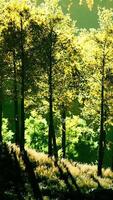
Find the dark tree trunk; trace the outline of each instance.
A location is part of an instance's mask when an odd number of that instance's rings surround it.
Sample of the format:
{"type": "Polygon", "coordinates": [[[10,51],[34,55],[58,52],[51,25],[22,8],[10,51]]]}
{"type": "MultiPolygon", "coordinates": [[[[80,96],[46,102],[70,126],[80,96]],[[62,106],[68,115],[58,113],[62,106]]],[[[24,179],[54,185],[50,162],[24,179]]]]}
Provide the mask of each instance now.
{"type": "MultiPolygon", "coordinates": [[[[111,148],[111,169],[113,172],[113,142],[111,142],[110,148],[111,146],[110,150],[111,148]]],[[[112,137],[112,141],[113,141],[113,135],[112,137]]]]}
{"type": "Polygon", "coordinates": [[[13,50],[13,60],[14,74],[14,113],[15,127],[15,142],[18,146],[20,144],[19,137],[20,139],[19,126],[19,119],[18,104],[18,99],[17,84],[17,74],[16,69],[15,54],[15,50],[13,50]]]}
{"type": "Polygon", "coordinates": [[[100,121],[100,129],[99,144],[98,159],[98,170],[97,172],[98,176],[102,176],[102,168],[104,155],[105,143],[105,136],[104,123],[105,119],[104,112],[104,72],[105,60],[105,56],[103,59],[102,68],[102,72],[101,87],[101,106],[100,121]]]}
{"type": "Polygon", "coordinates": [[[51,93],[53,93],[52,86],[52,67],[50,64],[50,67],[48,75],[49,81],[48,80],[49,88],[49,128],[48,143],[48,152],[49,156],[52,156],[53,154],[52,140],[52,136],[54,131],[53,118],[53,103],[52,98],[53,94],[51,93]]]}
{"type": "Polygon", "coordinates": [[[31,162],[30,161],[26,151],[22,151],[21,153],[22,157],[23,162],[24,160],[25,167],[25,171],[26,171],[28,175],[28,179],[31,184],[32,189],[34,196],[35,199],[38,200],[43,200],[43,197],[39,186],[37,177],[36,176],[31,162]]]}
{"type": "Polygon", "coordinates": [[[21,108],[21,128],[20,132],[21,130],[20,148],[23,149],[24,149],[25,137],[24,139],[25,129],[25,119],[24,104],[24,93],[25,85],[24,87],[25,82],[24,84],[25,80],[25,62],[24,51],[23,32],[23,28],[22,15],[21,17],[21,23],[20,21],[21,29],[21,33],[20,37],[21,35],[20,41],[21,39],[20,43],[21,41],[21,104],[20,102],[21,106],[20,104],[21,108]]]}
{"type": "Polygon", "coordinates": [[[0,142],[2,142],[2,101],[3,97],[2,92],[2,77],[0,77],[1,78],[0,83],[1,81],[0,86],[0,142]]]}
{"type": "Polygon", "coordinates": [[[66,112],[65,107],[63,102],[62,107],[61,115],[62,119],[62,157],[65,158],[66,156],[66,112]]]}
{"type": "MultiPolygon", "coordinates": [[[[53,120],[52,104],[52,96],[50,90],[49,92],[49,128],[48,143],[48,152],[49,156],[52,156],[53,154],[52,139],[52,135],[54,131],[53,120]]],[[[48,89],[51,90],[51,87],[48,89]]]]}
{"type": "Polygon", "coordinates": [[[50,157],[51,155],[52,157],[53,153],[56,159],[58,157],[57,153],[57,149],[56,140],[54,127],[53,114],[53,71],[52,56],[52,29],[51,31],[49,41],[50,42],[49,57],[49,69],[48,76],[49,92],[49,129],[48,144],[48,153],[50,157]]]}
{"type": "Polygon", "coordinates": [[[112,153],[111,165],[111,169],[113,172],[113,145],[112,143],[111,153],[112,153]]]}
{"type": "Polygon", "coordinates": [[[57,157],[57,151],[56,140],[54,127],[53,114],[53,93],[52,78],[52,65],[50,65],[49,78],[49,136],[48,140],[49,138],[48,145],[48,152],[49,156],[52,156],[54,154],[55,157],[57,157]]]}

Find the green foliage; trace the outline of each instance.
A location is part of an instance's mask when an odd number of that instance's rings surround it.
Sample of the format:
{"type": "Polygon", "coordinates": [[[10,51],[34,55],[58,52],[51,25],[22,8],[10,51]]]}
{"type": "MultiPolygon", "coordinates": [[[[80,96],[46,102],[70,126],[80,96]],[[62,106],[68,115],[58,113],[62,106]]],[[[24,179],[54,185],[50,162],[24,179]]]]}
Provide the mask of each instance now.
{"type": "Polygon", "coordinates": [[[89,128],[85,120],[78,117],[78,116],[74,116],[71,118],[68,117],[66,120],[67,128],[67,154],[68,158],[70,158],[76,160],[76,159],[82,162],[95,162],[97,158],[96,157],[96,153],[98,144],[97,140],[98,141],[97,133],[94,132],[92,128],[89,128]]]}
{"type": "MultiPolygon", "coordinates": [[[[21,113],[20,102],[22,97],[21,92],[22,81],[21,78],[22,63],[21,54],[21,44],[20,40],[21,30],[20,22],[22,18],[23,26],[22,34],[23,36],[23,42],[25,57],[24,63],[25,65],[25,98],[26,116],[29,115],[25,122],[26,126],[26,146],[31,147],[40,151],[47,152],[48,140],[48,127],[50,120],[49,112],[48,110],[50,97],[49,82],[51,82],[52,94],[55,135],[60,156],[62,155],[61,134],[62,136],[61,123],[62,104],[64,107],[68,116],[66,119],[66,149],[67,157],[75,160],[76,159],[83,162],[94,162],[96,159],[98,140],[98,135],[100,128],[100,114],[101,94],[102,64],[104,59],[105,70],[104,79],[104,87],[105,91],[104,96],[104,118],[106,112],[106,118],[104,123],[104,127],[112,143],[112,137],[109,128],[113,126],[113,122],[112,118],[113,114],[112,102],[113,90],[113,15],[113,9],[108,10],[104,8],[99,10],[98,14],[99,18],[99,29],[81,30],[79,32],[69,14],[64,14],[58,0],[51,1],[47,0],[37,6],[26,0],[22,1],[14,0],[5,3],[5,7],[1,7],[1,16],[0,20],[1,24],[0,31],[0,60],[1,68],[4,66],[5,82],[2,89],[6,91],[4,99],[8,97],[8,102],[13,102],[14,98],[13,88],[14,70],[13,66],[15,61],[16,71],[15,70],[17,85],[17,96],[19,111],[19,118],[21,113]],[[30,115],[31,112],[34,108],[39,115],[30,115]],[[76,98],[76,107],[73,103],[76,98]],[[50,65],[53,71],[50,72],[50,65]],[[50,79],[49,73],[52,74],[50,79]]],[[[8,120],[3,119],[3,141],[12,141],[13,133],[8,130],[8,120]]],[[[90,8],[92,7],[94,1],[87,1],[90,8]]],[[[106,146],[110,152],[109,141],[106,146]]],[[[5,108],[3,107],[3,112],[6,112],[5,108]]]]}
{"type": "Polygon", "coordinates": [[[48,129],[46,120],[41,118],[40,116],[36,117],[30,116],[30,117],[26,119],[25,123],[26,127],[25,136],[26,142],[26,146],[27,146],[34,149],[39,150],[37,151],[47,152],[48,135],[48,129]]]}
{"type": "MultiPolygon", "coordinates": [[[[97,135],[92,129],[87,126],[86,121],[82,119],[77,116],[73,116],[73,118],[67,117],[66,122],[66,142],[66,154],[68,158],[85,162],[85,161],[90,162],[95,162],[97,158],[96,156],[97,146],[97,135]]],[[[48,138],[48,128],[47,123],[45,119],[39,116],[30,116],[26,121],[26,132],[25,130],[26,138],[26,146],[37,150],[41,152],[47,152],[48,138]]],[[[56,125],[55,130],[57,130],[56,135],[57,133],[57,144],[59,151],[59,156],[61,156],[62,155],[61,150],[61,133],[60,122],[56,117],[56,125]]]]}
{"type": "Polygon", "coordinates": [[[99,26],[100,26],[97,30],[95,29],[91,29],[88,31],[83,29],[78,37],[78,43],[83,61],[83,66],[81,66],[81,69],[84,74],[84,78],[86,82],[83,87],[85,90],[81,90],[81,95],[79,95],[79,99],[81,102],[83,106],[82,112],[85,119],[89,121],[92,125],[93,129],[97,131],[100,123],[100,112],[102,81],[102,68],[104,64],[104,118],[106,114],[105,126],[109,124],[109,127],[112,123],[112,111],[111,102],[112,88],[111,79],[113,71],[113,65],[112,60],[113,58],[112,54],[113,44],[113,13],[112,9],[108,9],[102,8],[104,9],[99,9],[98,13],[99,17],[99,26]],[[110,121],[111,118],[111,123],[110,121]]]}
{"type": "Polygon", "coordinates": [[[4,118],[2,120],[2,132],[3,138],[3,142],[10,143],[13,141],[14,134],[10,129],[9,131],[8,123],[8,119],[4,118]]]}

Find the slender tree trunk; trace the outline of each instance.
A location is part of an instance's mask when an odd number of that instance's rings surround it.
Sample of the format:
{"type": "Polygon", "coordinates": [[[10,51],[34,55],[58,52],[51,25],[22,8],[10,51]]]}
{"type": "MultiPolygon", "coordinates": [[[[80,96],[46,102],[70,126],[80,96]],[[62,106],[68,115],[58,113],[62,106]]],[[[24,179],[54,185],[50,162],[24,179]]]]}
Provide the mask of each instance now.
{"type": "Polygon", "coordinates": [[[32,164],[30,161],[26,151],[23,151],[21,155],[22,155],[22,159],[25,165],[25,171],[26,171],[28,175],[28,179],[31,185],[34,196],[35,199],[38,200],[43,200],[43,197],[38,183],[38,179],[36,177],[32,164]]]}
{"type": "Polygon", "coordinates": [[[21,17],[21,22],[20,20],[21,30],[21,42],[20,40],[21,44],[21,104],[20,102],[21,106],[21,137],[20,141],[21,139],[20,148],[23,149],[24,149],[25,137],[24,139],[25,129],[25,118],[24,103],[24,97],[25,81],[25,64],[24,51],[23,36],[23,28],[22,15],[21,17]]]}
{"type": "Polygon", "coordinates": [[[50,36],[49,40],[50,38],[50,42],[49,57],[49,63],[50,61],[49,66],[48,80],[49,88],[49,130],[48,145],[48,152],[49,156],[52,156],[53,153],[56,159],[58,157],[57,153],[57,149],[56,140],[54,127],[53,114],[53,72],[52,67],[53,69],[52,58],[52,29],[51,31],[50,36]],[[53,143],[53,149],[52,146],[52,141],[53,143]]]}
{"type": "Polygon", "coordinates": [[[2,101],[3,97],[2,92],[2,77],[0,77],[1,78],[0,83],[1,81],[0,86],[0,142],[2,142],[2,101]]]}
{"type": "Polygon", "coordinates": [[[52,99],[51,88],[50,84],[51,86],[51,79],[49,78],[50,79],[49,82],[49,128],[48,143],[48,152],[49,156],[52,156],[53,154],[53,150],[52,139],[52,135],[54,131],[53,121],[53,117],[52,104],[52,99]]]}
{"type": "Polygon", "coordinates": [[[113,145],[112,143],[111,151],[112,155],[111,162],[111,169],[113,172],[113,145]]]}
{"type": "Polygon", "coordinates": [[[53,154],[52,137],[52,135],[54,131],[53,121],[53,117],[52,104],[52,99],[51,84],[51,79],[49,76],[49,128],[48,143],[48,152],[49,156],[52,156],[53,154]]]}
{"type": "Polygon", "coordinates": [[[20,144],[19,137],[20,137],[19,128],[19,120],[18,105],[18,99],[17,84],[17,74],[16,69],[15,54],[15,50],[13,50],[13,60],[14,74],[14,113],[15,127],[15,142],[18,146],[20,144]]]}
{"type": "Polygon", "coordinates": [[[62,107],[62,117],[61,115],[62,119],[62,157],[65,158],[66,156],[66,112],[65,107],[63,102],[62,107]]]}
{"type": "Polygon", "coordinates": [[[104,72],[105,60],[105,56],[103,59],[102,68],[102,72],[101,87],[101,111],[100,116],[101,114],[100,119],[100,132],[99,141],[99,145],[98,160],[98,170],[97,172],[98,176],[102,176],[102,168],[104,155],[105,141],[105,137],[104,122],[104,118],[105,120],[104,113],[104,72]]]}
{"type": "Polygon", "coordinates": [[[112,137],[111,146],[110,144],[111,148],[110,147],[111,150],[111,169],[113,172],[113,135],[112,137]]]}
{"type": "Polygon", "coordinates": [[[54,127],[53,114],[53,93],[52,78],[52,65],[50,65],[49,78],[49,136],[48,140],[49,138],[48,145],[48,152],[49,156],[52,156],[54,154],[55,157],[57,157],[57,151],[56,140],[54,127]]]}

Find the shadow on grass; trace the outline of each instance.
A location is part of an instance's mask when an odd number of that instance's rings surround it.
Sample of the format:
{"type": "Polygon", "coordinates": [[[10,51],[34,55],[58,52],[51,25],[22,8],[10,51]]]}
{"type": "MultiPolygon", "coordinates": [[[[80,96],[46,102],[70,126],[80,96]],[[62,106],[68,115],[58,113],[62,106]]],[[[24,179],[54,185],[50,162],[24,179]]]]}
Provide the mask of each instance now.
{"type": "Polygon", "coordinates": [[[65,194],[64,193],[62,198],[66,199],[75,200],[73,199],[79,200],[83,200],[85,199],[84,196],[81,191],[78,185],[77,184],[75,179],[70,172],[68,168],[64,162],[61,162],[59,165],[57,159],[54,163],[57,168],[58,168],[60,176],[61,179],[64,180],[65,183],[67,188],[67,192],[65,194]],[[64,173],[63,168],[66,170],[66,173],[64,173]],[[60,166],[62,163],[62,167],[60,166]]]}
{"type": "Polygon", "coordinates": [[[36,178],[33,168],[32,163],[30,161],[26,151],[24,150],[22,151],[21,152],[22,159],[24,162],[25,168],[26,174],[27,172],[29,183],[30,181],[31,186],[34,196],[35,199],[38,200],[43,200],[43,197],[39,186],[38,181],[36,178]]]}
{"type": "MultiPolygon", "coordinates": [[[[32,163],[30,161],[27,153],[25,150],[20,152],[20,158],[19,157],[18,159],[18,155],[13,147],[9,149],[8,145],[0,143],[0,200],[25,200],[26,198],[30,200],[43,200],[44,193],[43,192],[43,197],[39,185],[39,181],[42,181],[42,179],[39,180],[36,176],[34,172],[32,163]],[[24,165],[22,166],[25,168],[20,167],[21,161],[24,165]],[[22,160],[19,160],[21,157],[22,160]]],[[[48,190],[48,182],[46,181],[46,199],[61,200],[109,200],[113,200],[113,190],[111,189],[106,189],[101,186],[99,180],[93,176],[90,177],[94,180],[93,181],[97,183],[97,188],[93,190],[91,190],[88,194],[84,194],[80,187],[78,185],[75,177],[73,177],[66,163],[62,161],[63,162],[55,160],[54,163],[55,167],[57,167],[59,172],[59,179],[63,180],[66,186],[66,189],[61,191],[60,190],[54,194],[53,193],[47,194],[48,190]]],[[[57,184],[57,182],[52,182],[53,185],[57,184]]]]}
{"type": "Polygon", "coordinates": [[[16,200],[16,199],[20,200],[24,200],[25,192],[24,184],[22,180],[21,171],[18,161],[14,152],[12,149],[10,153],[8,146],[5,144],[0,144],[0,199],[3,200],[16,200]]]}
{"type": "Polygon", "coordinates": [[[0,147],[0,200],[25,200],[25,198],[29,196],[28,193],[29,188],[27,188],[27,192],[26,189],[26,183],[28,187],[30,183],[32,193],[33,193],[34,198],[32,198],[32,194],[30,194],[31,196],[29,197],[30,199],[43,200],[43,199],[38,183],[38,181],[35,176],[32,165],[25,150],[21,151],[20,154],[25,166],[25,171],[20,167],[20,163],[17,157],[15,150],[11,146],[10,151],[7,144],[2,144],[1,142],[0,147]]]}

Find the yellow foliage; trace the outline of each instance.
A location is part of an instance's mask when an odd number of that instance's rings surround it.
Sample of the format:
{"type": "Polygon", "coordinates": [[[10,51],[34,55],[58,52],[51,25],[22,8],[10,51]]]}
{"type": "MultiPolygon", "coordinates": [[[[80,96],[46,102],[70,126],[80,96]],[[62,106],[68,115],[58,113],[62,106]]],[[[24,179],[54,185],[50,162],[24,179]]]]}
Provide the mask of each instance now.
{"type": "Polygon", "coordinates": [[[108,168],[103,171],[103,175],[106,177],[112,178],[113,177],[113,173],[110,168],[108,168]]]}
{"type": "MultiPolygon", "coordinates": [[[[87,5],[90,10],[91,10],[94,4],[94,0],[86,0],[87,5]]],[[[81,6],[83,4],[83,0],[80,0],[79,3],[81,6]]]]}

